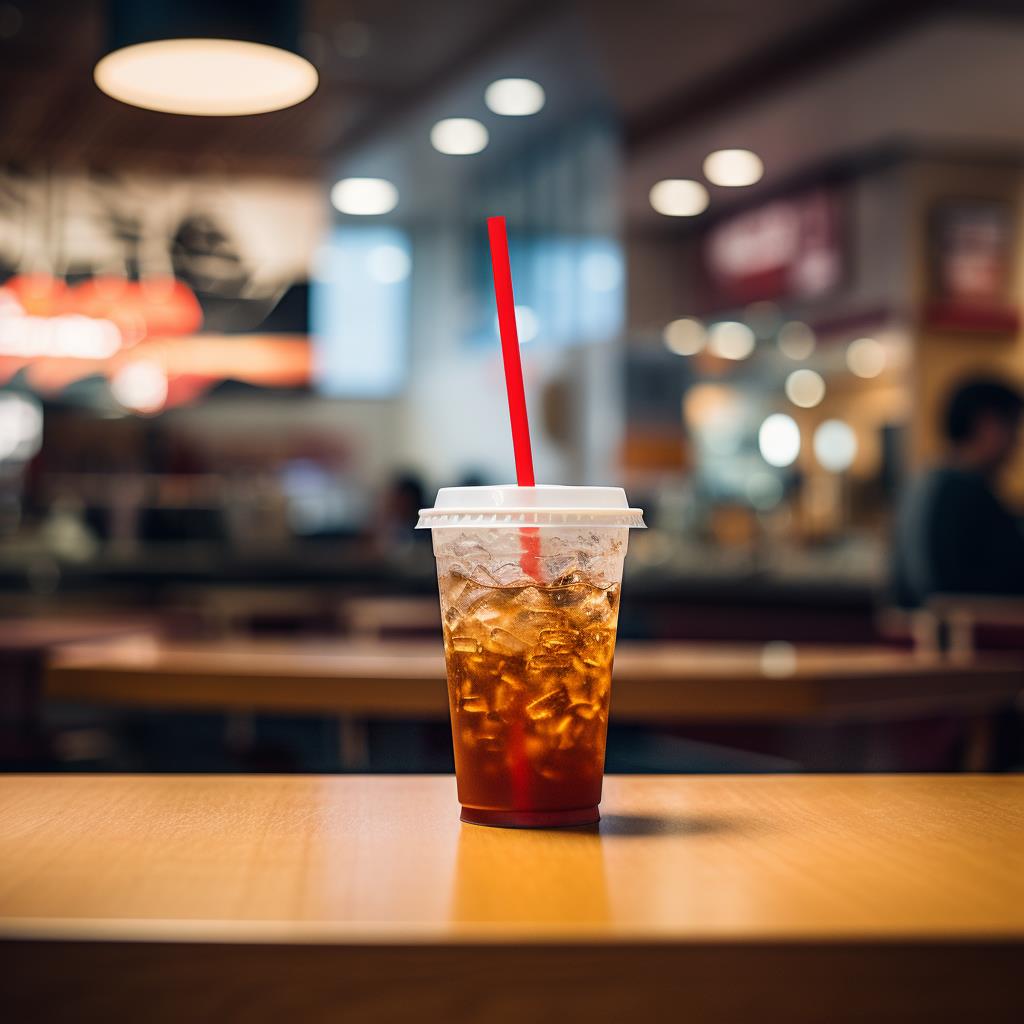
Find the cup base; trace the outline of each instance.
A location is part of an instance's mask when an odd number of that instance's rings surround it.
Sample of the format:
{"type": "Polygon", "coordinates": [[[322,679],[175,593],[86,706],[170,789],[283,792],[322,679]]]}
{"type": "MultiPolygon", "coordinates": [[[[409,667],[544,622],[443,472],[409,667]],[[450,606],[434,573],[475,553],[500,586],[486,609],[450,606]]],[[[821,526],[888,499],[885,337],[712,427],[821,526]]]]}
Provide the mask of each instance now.
{"type": "Polygon", "coordinates": [[[463,806],[461,810],[461,821],[479,825],[508,828],[545,828],[587,825],[599,822],[600,818],[598,805],[567,810],[496,810],[463,806]]]}

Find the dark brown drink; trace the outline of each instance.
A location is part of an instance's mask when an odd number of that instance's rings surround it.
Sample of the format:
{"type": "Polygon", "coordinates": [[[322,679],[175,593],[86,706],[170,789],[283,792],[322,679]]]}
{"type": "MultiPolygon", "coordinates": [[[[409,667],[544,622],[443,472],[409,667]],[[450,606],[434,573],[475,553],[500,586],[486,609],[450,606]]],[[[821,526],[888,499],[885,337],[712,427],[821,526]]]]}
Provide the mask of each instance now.
{"type": "Polygon", "coordinates": [[[619,585],[599,587],[576,571],[547,584],[495,585],[451,571],[440,582],[458,792],[464,820],[505,825],[579,824],[596,821],[601,794],[619,591],[619,585]]]}

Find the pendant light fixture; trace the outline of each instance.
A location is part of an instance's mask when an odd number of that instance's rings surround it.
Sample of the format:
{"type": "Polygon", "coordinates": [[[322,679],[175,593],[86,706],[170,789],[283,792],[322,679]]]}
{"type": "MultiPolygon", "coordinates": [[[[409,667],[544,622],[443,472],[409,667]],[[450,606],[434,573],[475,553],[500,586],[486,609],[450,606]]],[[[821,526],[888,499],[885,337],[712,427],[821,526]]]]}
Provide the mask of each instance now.
{"type": "Polygon", "coordinates": [[[267,112],[295,105],[310,96],[318,85],[318,73],[312,64],[297,52],[299,4],[285,0],[261,0],[260,4],[229,0],[112,0],[109,6],[110,46],[93,71],[98,88],[117,100],[143,108],[170,113],[209,116],[244,115],[267,112]]]}

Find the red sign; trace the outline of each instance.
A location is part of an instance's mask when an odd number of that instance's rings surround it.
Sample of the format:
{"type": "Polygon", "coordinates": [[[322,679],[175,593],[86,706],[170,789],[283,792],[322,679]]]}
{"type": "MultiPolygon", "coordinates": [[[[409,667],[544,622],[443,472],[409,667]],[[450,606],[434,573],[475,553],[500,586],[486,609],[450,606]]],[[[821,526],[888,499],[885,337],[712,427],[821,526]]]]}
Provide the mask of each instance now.
{"type": "Polygon", "coordinates": [[[710,228],[703,243],[703,261],[710,292],[710,305],[719,307],[786,298],[814,298],[829,292],[839,284],[844,272],[843,250],[841,245],[839,204],[834,193],[824,188],[797,197],[775,200],[722,221],[710,228]]]}

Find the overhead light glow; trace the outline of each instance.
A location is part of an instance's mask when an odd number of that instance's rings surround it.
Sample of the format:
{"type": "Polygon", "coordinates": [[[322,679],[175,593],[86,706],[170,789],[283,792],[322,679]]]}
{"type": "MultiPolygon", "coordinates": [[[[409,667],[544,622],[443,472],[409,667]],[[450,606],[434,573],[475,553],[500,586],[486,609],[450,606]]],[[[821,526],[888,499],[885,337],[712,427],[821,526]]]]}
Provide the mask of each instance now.
{"type": "Polygon", "coordinates": [[[813,353],[816,346],[816,339],[813,330],[806,324],[799,321],[791,321],[784,324],[780,330],[777,339],[778,346],[783,355],[795,361],[805,360],[813,353]]]}
{"type": "Polygon", "coordinates": [[[857,455],[858,444],[855,432],[846,422],[834,418],[820,423],[813,436],[813,450],[818,461],[826,470],[836,473],[843,472],[851,466],[857,455]]]}
{"type": "Polygon", "coordinates": [[[725,321],[712,325],[708,333],[708,351],[721,358],[732,360],[743,360],[750,356],[756,346],[756,339],[752,330],[745,324],[733,321],[725,321]]]}
{"type": "Polygon", "coordinates": [[[238,40],[207,38],[192,39],[184,38],[151,41],[128,46],[104,56],[94,68],[94,80],[99,88],[113,98],[138,107],[162,112],[206,116],[249,115],[290,107],[308,98],[318,86],[318,73],[312,64],[300,55],[273,46],[238,40]]]}
{"type": "Polygon", "coordinates": [[[702,322],[696,318],[685,317],[674,320],[667,324],[662,333],[665,346],[676,355],[689,356],[697,354],[704,348],[707,338],[707,332],[702,322]]]}
{"type": "Polygon", "coordinates": [[[801,408],[812,408],[820,404],[826,394],[826,387],[824,379],[817,372],[807,369],[798,369],[789,374],[785,383],[785,393],[791,402],[801,408]]]}
{"type": "Polygon", "coordinates": [[[649,201],[655,211],[665,216],[680,217],[697,216],[707,208],[709,201],[707,189],[699,182],[687,179],[666,179],[656,183],[649,191],[649,201]]]}
{"type": "Polygon", "coordinates": [[[406,280],[411,270],[411,260],[407,252],[397,245],[383,244],[374,247],[370,252],[368,258],[368,269],[371,277],[380,284],[393,284],[406,280]]]}
{"type": "Polygon", "coordinates": [[[744,149],[725,149],[716,151],[708,155],[703,164],[704,175],[713,184],[725,187],[742,187],[754,184],[762,178],[764,169],[762,160],[754,153],[744,149]]]}
{"type": "Polygon", "coordinates": [[[436,150],[447,155],[471,155],[482,151],[488,145],[489,135],[487,128],[480,122],[471,118],[448,118],[437,122],[432,128],[430,134],[430,142],[436,150]]]}
{"type": "Polygon", "coordinates": [[[345,214],[362,216],[387,214],[397,206],[399,197],[398,190],[392,182],[379,178],[358,178],[354,177],[340,180],[332,187],[330,196],[333,207],[345,214]]]}
{"type": "Polygon", "coordinates": [[[867,379],[879,376],[885,368],[887,361],[887,356],[885,348],[879,341],[869,336],[852,341],[846,350],[846,361],[850,371],[859,377],[867,379]]]}
{"type": "Polygon", "coordinates": [[[798,425],[790,416],[778,412],[767,417],[761,425],[758,435],[758,444],[761,455],[768,464],[780,468],[786,467],[792,464],[800,453],[801,437],[798,425]]]}
{"type": "Polygon", "coordinates": [[[164,406],[168,393],[168,379],[162,367],[154,361],[141,360],[127,364],[119,370],[110,381],[111,392],[118,403],[127,409],[144,414],[156,413],[164,406]]]}
{"type": "Polygon", "coordinates": [[[484,99],[487,106],[494,113],[505,116],[528,116],[539,112],[545,104],[545,94],[543,88],[534,80],[523,78],[504,78],[491,83],[485,91],[484,99]]]}

